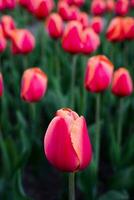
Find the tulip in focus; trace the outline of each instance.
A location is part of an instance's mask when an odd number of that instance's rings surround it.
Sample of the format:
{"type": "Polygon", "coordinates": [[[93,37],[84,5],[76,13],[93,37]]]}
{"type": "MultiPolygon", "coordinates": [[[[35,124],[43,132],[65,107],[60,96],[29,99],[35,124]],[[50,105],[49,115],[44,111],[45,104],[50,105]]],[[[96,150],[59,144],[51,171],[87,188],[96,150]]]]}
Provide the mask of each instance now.
{"type": "Polygon", "coordinates": [[[0,98],[3,94],[4,87],[3,84],[3,77],[0,71],[0,98]]]}
{"type": "Polygon", "coordinates": [[[101,15],[105,13],[106,9],[106,4],[105,0],[93,0],[91,4],[91,13],[94,15],[101,15]]]}
{"type": "Polygon", "coordinates": [[[47,80],[48,80],[46,75],[41,69],[37,68],[31,68],[26,70],[25,70],[22,77],[21,88],[21,97],[24,101],[31,102],[37,102],[41,100],[45,94],[46,93],[47,85],[47,80]]]}
{"type": "Polygon", "coordinates": [[[93,17],[91,21],[91,26],[95,32],[99,34],[103,31],[104,25],[104,21],[102,17],[96,16],[98,17],[93,17]]]}
{"type": "Polygon", "coordinates": [[[131,95],[131,94],[133,91],[133,84],[132,79],[127,69],[126,69],[122,67],[123,68],[120,68],[114,72],[112,84],[112,93],[116,95],[116,96],[123,97],[131,95]]]}
{"type": "Polygon", "coordinates": [[[49,16],[46,22],[46,27],[48,32],[51,37],[56,39],[61,37],[63,32],[63,26],[64,26],[61,16],[57,13],[53,13],[50,15],[49,16]]]}
{"type": "Polygon", "coordinates": [[[7,43],[5,38],[4,35],[1,23],[0,25],[0,53],[4,52],[4,51],[6,48],[7,43]]]}
{"type": "Polygon", "coordinates": [[[4,33],[4,34],[6,38],[10,38],[11,31],[15,29],[16,28],[15,23],[12,17],[8,15],[3,15],[1,19],[1,23],[4,33]]]}
{"type": "Polygon", "coordinates": [[[124,16],[128,13],[129,7],[129,1],[127,0],[117,0],[117,2],[115,4],[115,13],[118,15],[124,16]]]}
{"type": "Polygon", "coordinates": [[[86,122],[83,116],[80,116],[75,112],[70,109],[66,108],[65,109],[61,109],[57,111],[56,115],[50,123],[46,132],[44,139],[44,146],[45,154],[49,162],[58,169],[62,171],[71,172],[75,172],[79,170],[82,170],[88,166],[91,161],[92,157],[92,148],[91,146],[87,127],[86,122]]]}
{"type": "Polygon", "coordinates": [[[99,56],[94,56],[92,57],[88,60],[86,72],[85,77],[85,87],[88,91],[92,92],[96,92],[96,93],[105,91],[110,85],[111,83],[114,67],[113,65],[107,57],[102,55],[97,55],[99,56]]]}
{"type": "Polygon", "coordinates": [[[115,0],[106,0],[106,10],[107,12],[111,12],[114,11],[115,7],[115,0]]]}
{"type": "Polygon", "coordinates": [[[34,50],[35,44],[35,39],[33,35],[29,30],[25,29],[17,29],[13,30],[11,34],[12,48],[12,53],[15,54],[27,54],[31,52],[32,52],[33,48],[34,50]]]}

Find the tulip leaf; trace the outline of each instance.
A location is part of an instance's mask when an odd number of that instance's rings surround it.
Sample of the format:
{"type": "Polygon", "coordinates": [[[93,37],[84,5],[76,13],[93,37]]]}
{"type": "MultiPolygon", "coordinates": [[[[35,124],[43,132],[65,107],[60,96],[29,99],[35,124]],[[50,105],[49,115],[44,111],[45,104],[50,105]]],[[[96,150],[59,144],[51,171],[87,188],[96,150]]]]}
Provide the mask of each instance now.
{"type": "Polygon", "coordinates": [[[124,191],[122,192],[112,190],[110,191],[109,191],[105,194],[101,196],[98,200],[129,200],[129,196],[127,192],[124,191]]]}

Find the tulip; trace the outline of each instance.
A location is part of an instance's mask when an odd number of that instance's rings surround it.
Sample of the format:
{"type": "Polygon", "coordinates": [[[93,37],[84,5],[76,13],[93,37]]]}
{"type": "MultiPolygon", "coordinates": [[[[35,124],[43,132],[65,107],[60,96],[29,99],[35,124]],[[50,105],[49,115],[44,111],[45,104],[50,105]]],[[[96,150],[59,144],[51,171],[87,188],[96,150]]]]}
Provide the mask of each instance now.
{"type": "Polygon", "coordinates": [[[131,8],[134,8],[134,0],[130,0],[130,4],[131,8]]]}
{"type": "Polygon", "coordinates": [[[5,49],[7,44],[6,40],[4,36],[3,30],[1,24],[0,25],[0,53],[2,53],[5,49]]]}
{"type": "Polygon", "coordinates": [[[107,12],[111,12],[114,11],[115,7],[115,0],[107,0],[106,3],[106,10],[107,12]]]}
{"type": "Polygon", "coordinates": [[[25,54],[29,53],[34,49],[35,45],[35,39],[33,35],[29,30],[25,29],[16,29],[11,32],[12,48],[12,53],[15,54],[25,54]]]}
{"type": "Polygon", "coordinates": [[[22,6],[27,8],[28,2],[30,0],[19,0],[19,4],[22,6]]]}
{"type": "Polygon", "coordinates": [[[15,29],[16,28],[15,23],[12,17],[7,15],[3,15],[1,19],[1,23],[4,33],[4,34],[6,38],[10,38],[11,31],[15,29]]]}
{"type": "Polygon", "coordinates": [[[133,91],[133,84],[132,79],[128,70],[122,67],[120,68],[114,72],[112,84],[112,93],[116,95],[116,96],[123,97],[131,95],[133,91]]]}
{"type": "Polygon", "coordinates": [[[134,18],[132,17],[125,17],[123,21],[123,26],[125,37],[125,38],[129,40],[134,39],[134,18]]]}
{"type": "Polygon", "coordinates": [[[83,28],[87,28],[89,25],[89,18],[86,12],[80,12],[79,15],[79,20],[81,23],[83,27],[83,28]]]}
{"type": "Polygon", "coordinates": [[[123,26],[123,18],[121,17],[117,17],[113,18],[108,27],[106,34],[107,39],[112,42],[122,41],[126,38],[125,37],[123,26]]]}
{"type": "Polygon", "coordinates": [[[0,3],[0,11],[4,10],[5,8],[5,0],[1,0],[0,3]]]}
{"type": "Polygon", "coordinates": [[[88,133],[86,122],[83,116],[79,117],[77,113],[71,110],[72,109],[64,108],[66,109],[61,109],[57,111],[56,115],[52,121],[50,123],[45,135],[44,140],[44,148],[46,156],[50,163],[57,168],[62,171],[70,172],[74,172],[80,170],[82,170],[88,166],[91,161],[92,155],[92,150],[88,133]]]}
{"type": "Polygon", "coordinates": [[[48,18],[46,22],[46,24],[47,30],[49,34],[51,37],[56,39],[61,37],[63,32],[63,22],[61,16],[57,13],[52,13],[48,18]]]}
{"type": "Polygon", "coordinates": [[[115,12],[118,16],[119,15],[123,16],[127,14],[129,9],[129,4],[128,0],[117,0],[117,2],[115,4],[115,12]]]}
{"type": "Polygon", "coordinates": [[[106,9],[106,4],[105,0],[93,0],[91,4],[91,13],[94,15],[101,15],[105,13],[106,9]]]}
{"type": "Polygon", "coordinates": [[[3,77],[0,71],[0,98],[3,94],[4,87],[3,82],[3,77]]]}
{"type": "Polygon", "coordinates": [[[104,26],[104,22],[102,17],[96,16],[98,17],[93,17],[91,21],[91,26],[95,32],[99,34],[100,33],[103,31],[104,26]]]}
{"type": "Polygon", "coordinates": [[[58,12],[62,18],[63,20],[68,21],[70,16],[70,10],[68,4],[65,2],[60,1],[58,4],[58,12]]]}
{"type": "Polygon", "coordinates": [[[85,77],[85,88],[89,91],[99,93],[97,92],[102,92],[107,89],[110,85],[112,78],[114,66],[113,65],[109,60],[108,58],[102,55],[97,55],[99,56],[94,56],[92,57],[88,60],[86,72],[85,77]]]}
{"type": "Polygon", "coordinates": [[[41,69],[37,68],[32,68],[25,70],[22,77],[21,88],[21,97],[24,101],[31,102],[37,102],[41,100],[45,94],[46,93],[47,85],[47,77],[46,75],[41,69]]]}
{"type": "Polygon", "coordinates": [[[69,5],[74,5],[79,7],[83,5],[85,1],[86,0],[60,0],[60,2],[65,2],[69,5]]]}
{"type": "Polygon", "coordinates": [[[16,0],[4,0],[5,6],[5,8],[10,9],[14,9],[16,5],[16,0]]]}
{"type": "Polygon", "coordinates": [[[79,19],[79,15],[80,11],[79,11],[78,7],[74,6],[72,6],[68,9],[70,9],[69,18],[69,20],[78,20],[79,19]]]}
{"type": "Polygon", "coordinates": [[[83,31],[82,40],[83,38],[82,42],[83,46],[82,47],[82,53],[87,54],[89,54],[97,50],[98,46],[100,45],[100,41],[99,37],[94,31],[92,28],[87,28],[83,31]]]}
{"type": "Polygon", "coordinates": [[[81,23],[77,21],[73,21],[69,22],[66,26],[63,34],[62,43],[62,48],[66,51],[72,53],[80,53],[81,51],[82,45],[81,40],[82,30],[83,28],[81,23]]]}

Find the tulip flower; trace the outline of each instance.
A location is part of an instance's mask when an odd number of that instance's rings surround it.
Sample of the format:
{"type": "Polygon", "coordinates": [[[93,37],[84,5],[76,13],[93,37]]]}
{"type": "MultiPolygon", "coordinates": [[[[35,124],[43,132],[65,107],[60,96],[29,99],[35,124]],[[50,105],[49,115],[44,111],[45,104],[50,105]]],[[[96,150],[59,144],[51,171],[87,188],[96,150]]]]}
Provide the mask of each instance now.
{"type": "Polygon", "coordinates": [[[91,13],[94,15],[101,15],[105,13],[106,9],[106,4],[105,0],[93,0],[91,4],[91,13]]]}
{"type": "Polygon", "coordinates": [[[130,0],[130,7],[133,8],[134,8],[134,0],[130,0]]]}
{"type": "Polygon", "coordinates": [[[129,7],[129,1],[127,0],[117,0],[117,2],[115,4],[115,13],[118,15],[124,16],[128,13],[129,7]]]}
{"type": "Polygon", "coordinates": [[[104,26],[104,22],[102,17],[96,16],[98,17],[93,17],[91,21],[91,26],[95,32],[99,34],[100,33],[103,31],[104,26]]]}
{"type": "Polygon", "coordinates": [[[98,46],[100,45],[100,41],[99,37],[94,31],[92,28],[87,28],[83,31],[82,40],[82,45],[83,43],[82,49],[82,53],[87,54],[89,54],[97,50],[98,46]]]}
{"type": "Polygon", "coordinates": [[[114,66],[113,65],[108,58],[102,55],[97,55],[99,56],[94,56],[92,57],[88,60],[86,72],[85,77],[85,88],[89,91],[99,93],[97,92],[102,92],[106,90],[110,85],[112,78],[114,66]]]}
{"type": "Polygon", "coordinates": [[[12,17],[7,15],[3,15],[1,19],[1,23],[4,33],[4,34],[6,38],[10,38],[11,31],[15,29],[16,28],[15,23],[12,17]]]}
{"type": "Polygon", "coordinates": [[[106,0],[106,10],[107,12],[111,12],[114,11],[115,7],[115,0],[106,0]]]}
{"type": "Polygon", "coordinates": [[[16,0],[4,0],[5,6],[5,8],[10,9],[14,9],[16,5],[16,0]]]}
{"type": "Polygon", "coordinates": [[[47,80],[48,80],[46,75],[41,69],[37,68],[31,68],[26,70],[25,70],[22,77],[21,88],[21,97],[24,101],[31,102],[37,102],[41,100],[45,94],[46,93],[47,85],[47,80]]]}
{"type": "Polygon", "coordinates": [[[69,5],[74,5],[79,7],[83,5],[85,1],[86,0],[60,0],[60,2],[65,2],[69,5]]]}
{"type": "Polygon", "coordinates": [[[11,33],[12,49],[12,53],[15,54],[26,54],[30,53],[34,48],[35,46],[35,39],[33,35],[29,30],[25,29],[14,29],[11,33]]]}
{"type": "Polygon", "coordinates": [[[81,51],[82,45],[81,40],[82,30],[83,28],[81,23],[77,21],[70,21],[66,26],[63,34],[62,43],[62,48],[66,51],[72,53],[80,53],[81,51]]]}
{"type": "Polygon", "coordinates": [[[5,49],[7,44],[6,40],[4,36],[3,30],[1,24],[0,25],[0,53],[2,53],[5,49]]]}
{"type": "Polygon", "coordinates": [[[22,6],[27,8],[28,2],[30,0],[19,0],[19,4],[22,6]]]}
{"type": "Polygon", "coordinates": [[[113,18],[108,27],[106,34],[107,39],[112,42],[123,41],[125,38],[123,26],[123,18],[121,17],[116,17],[114,18],[113,18]]]}
{"type": "Polygon", "coordinates": [[[5,0],[1,0],[0,3],[0,11],[4,10],[5,8],[5,0]]]}
{"type": "Polygon", "coordinates": [[[116,95],[116,96],[123,97],[131,95],[133,91],[133,84],[132,79],[128,70],[122,67],[118,69],[114,72],[112,84],[112,93],[116,95]]]}
{"type": "Polygon", "coordinates": [[[80,12],[79,15],[79,20],[81,23],[83,27],[83,28],[87,28],[89,25],[89,18],[87,13],[85,12],[80,12]]]}
{"type": "Polygon", "coordinates": [[[3,82],[3,77],[0,71],[0,98],[3,94],[4,87],[3,82]]]}
{"type": "Polygon", "coordinates": [[[46,27],[48,32],[51,37],[56,39],[61,37],[63,32],[63,21],[61,17],[58,13],[53,13],[50,15],[49,16],[46,22],[46,27]]]}
{"type": "Polygon", "coordinates": [[[62,18],[62,19],[66,21],[69,20],[70,14],[70,12],[69,5],[65,2],[60,1],[58,4],[58,12],[62,18]]]}
{"type": "Polygon", "coordinates": [[[86,122],[83,116],[79,117],[77,113],[71,110],[71,109],[66,108],[64,109],[58,110],[55,117],[54,118],[50,123],[45,135],[44,140],[44,148],[46,156],[50,163],[57,168],[62,171],[71,172],[75,172],[79,170],[82,170],[88,166],[91,161],[92,155],[92,150],[88,133],[86,122]]]}
{"type": "Polygon", "coordinates": [[[78,7],[74,6],[72,6],[68,9],[70,10],[69,16],[69,20],[78,20],[79,19],[79,15],[80,11],[79,11],[78,7]]]}
{"type": "Polygon", "coordinates": [[[132,17],[125,17],[123,20],[123,26],[125,37],[125,39],[132,40],[130,39],[134,39],[134,18],[132,17]]]}

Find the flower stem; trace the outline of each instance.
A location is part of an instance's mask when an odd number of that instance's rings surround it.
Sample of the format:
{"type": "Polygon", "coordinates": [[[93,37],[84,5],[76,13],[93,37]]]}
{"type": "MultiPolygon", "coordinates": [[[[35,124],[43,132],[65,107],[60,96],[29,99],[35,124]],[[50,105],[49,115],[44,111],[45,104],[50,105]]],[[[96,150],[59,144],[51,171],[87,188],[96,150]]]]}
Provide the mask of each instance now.
{"type": "Polygon", "coordinates": [[[72,71],[71,84],[71,107],[74,108],[75,100],[75,86],[76,72],[76,66],[77,56],[74,56],[73,58],[72,67],[72,71]]]}
{"type": "Polygon", "coordinates": [[[75,200],[75,173],[69,173],[69,200],[75,200]]]}
{"type": "Polygon", "coordinates": [[[117,141],[119,146],[119,150],[120,148],[122,137],[122,131],[123,117],[123,110],[122,112],[123,108],[123,100],[121,97],[119,104],[119,111],[118,122],[117,135],[117,141]]]}

